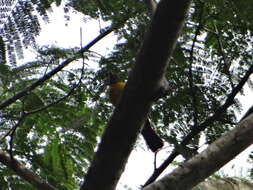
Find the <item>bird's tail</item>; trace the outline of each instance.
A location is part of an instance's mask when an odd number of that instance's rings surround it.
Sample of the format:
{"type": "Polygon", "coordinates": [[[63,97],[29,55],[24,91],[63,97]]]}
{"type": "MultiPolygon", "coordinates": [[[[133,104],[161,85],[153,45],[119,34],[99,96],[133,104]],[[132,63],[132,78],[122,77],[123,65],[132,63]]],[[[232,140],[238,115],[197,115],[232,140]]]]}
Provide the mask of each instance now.
{"type": "Polygon", "coordinates": [[[163,143],[162,139],[158,136],[154,130],[152,129],[150,121],[147,118],[147,120],[144,127],[143,128],[141,134],[142,134],[147,145],[153,152],[155,152],[161,148],[162,148],[164,143],[163,143]]]}

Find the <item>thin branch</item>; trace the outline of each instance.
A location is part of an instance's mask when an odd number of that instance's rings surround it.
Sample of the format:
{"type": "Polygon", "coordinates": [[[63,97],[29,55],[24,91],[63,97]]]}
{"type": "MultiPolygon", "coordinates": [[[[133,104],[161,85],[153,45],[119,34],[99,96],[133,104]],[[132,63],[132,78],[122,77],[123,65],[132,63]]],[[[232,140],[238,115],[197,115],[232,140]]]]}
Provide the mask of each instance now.
{"type": "Polygon", "coordinates": [[[52,77],[57,73],[60,71],[70,63],[75,60],[81,57],[80,56],[80,55],[89,49],[99,41],[106,36],[112,32],[115,28],[116,27],[111,27],[102,33],[98,36],[92,41],[84,47],[77,52],[75,56],[72,57],[67,59],[64,61],[58,66],[57,67],[46,74],[41,78],[36,81],[29,86],[12,97],[8,99],[0,104],[0,109],[3,109],[16,101],[22,97],[26,96],[28,93],[44,82],[52,77]]]}
{"type": "Polygon", "coordinates": [[[8,131],[0,140],[0,144],[2,144],[3,143],[5,138],[11,134],[12,130],[12,128],[9,130],[8,131]]]}
{"type": "MultiPolygon", "coordinates": [[[[181,143],[181,145],[187,145],[192,139],[195,136],[205,129],[220,117],[220,115],[226,111],[233,103],[234,105],[234,99],[235,97],[243,87],[245,83],[246,83],[250,76],[253,72],[253,62],[252,64],[241,80],[228,96],[228,97],[224,104],[218,108],[212,116],[208,118],[202,123],[198,126],[194,128],[189,132],[187,136],[185,136],[181,143]]],[[[146,186],[150,184],[156,180],[157,178],[179,154],[175,149],[169,156],[155,171],[146,182],[143,186],[146,186]]]]}
{"type": "Polygon", "coordinates": [[[220,38],[221,33],[220,32],[215,24],[213,23],[214,24],[215,32],[216,35],[215,35],[217,38],[219,50],[222,56],[222,57],[224,64],[225,73],[227,76],[229,80],[231,87],[234,88],[234,85],[232,80],[231,75],[229,71],[229,70],[231,63],[232,62],[228,61],[227,56],[225,54],[222,42],[220,38]]]}
{"type": "Polygon", "coordinates": [[[154,170],[156,170],[157,166],[157,153],[159,152],[155,152],[154,157],[154,170]]]}
{"type": "Polygon", "coordinates": [[[50,103],[47,105],[41,108],[31,111],[26,113],[26,115],[29,115],[37,113],[45,110],[61,102],[73,94],[76,88],[80,86],[80,84],[78,83],[75,85],[74,85],[66,95],[51,103],[50,103]]]}
{"type": "Polygon", "coordinates": [[[21,115],[21,116],[17,123],[14,125],[10,131],[10,135],[9,133],[10,137],[9,146],[9,151],[10,157],[13,161],[14,158],[13,153],[13,142],[15,133],[17,128],[22,125],[23,122],[26,116],[23,111],[21,115]]]}
{"type": "Polygon", "coordinates": [[[28,169],[22,164],[19,161],[14,158],[11,159],[11,158],[7,153],[0,151],[0,162],[12,170],[19,176],[23,179],[31,184],[39,190],[58,190],[52,186],[42,179],[37,175],[28,169]]]}
{"type": "Polygon", "coordinates": [[[21,119],[21,117],[18,117],[14,119],[17,119],[18,121],[14,126],[10,128],[6,134],[0,139],[0,144],[2,144],[3,143],[5,138],[8,136],[10,136],[12,132],[16,125],[20,125],[22,121],[20,121],[21,119]]]}

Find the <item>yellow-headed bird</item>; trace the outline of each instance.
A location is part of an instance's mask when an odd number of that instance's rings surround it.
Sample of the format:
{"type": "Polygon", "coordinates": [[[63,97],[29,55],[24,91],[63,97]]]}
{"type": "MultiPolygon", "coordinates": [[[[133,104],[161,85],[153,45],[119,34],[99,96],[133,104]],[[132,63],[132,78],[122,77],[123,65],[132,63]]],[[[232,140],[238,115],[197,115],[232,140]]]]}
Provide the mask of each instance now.
{"type": "MultiPolygon", "coordinates": [[[[159,149],[163,147],[163,142],[162,140],[151,127],[150,121],[147,119],[146,123],[141,132],[141,133],[143,136],[145,141],[148,146],[153,152],[157,152],[159,149]]],[[[120,80],[117,75],[110,73],[109,76],[109,99],[111,103],[115,106],[117,105],[120,99],[120,98],[125,86],[125,83],[120,80]]]]}

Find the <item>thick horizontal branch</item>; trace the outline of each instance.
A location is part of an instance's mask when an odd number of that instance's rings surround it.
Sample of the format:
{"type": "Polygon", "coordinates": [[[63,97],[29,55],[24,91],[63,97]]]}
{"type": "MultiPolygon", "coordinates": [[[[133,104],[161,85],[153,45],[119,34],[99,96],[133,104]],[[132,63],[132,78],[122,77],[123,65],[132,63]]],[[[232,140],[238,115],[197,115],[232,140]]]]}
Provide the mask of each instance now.
{"type": "MultiPolygon", "coordinates": [[[[198,126],[192,129],[189,133],[183,140],[180,145],[187,145],[191,140],[194,137],[202,131],[204,130],[210,125],[218,118],[234,103],[234,99],[235,97],[243,87],[253,72],[253,64],[252,64],[241,80],[228,96],[228,97],[224,104],[218,108],[212,116],[206,119],[206,121],[202,123],[198,126]]],[[[147,181],[144,185],[145,186],[146,186],[155,181],[158,177],[179,154],[175,149],[168,157],[154,172],[147,181]]]]}
{"type": "Polygon", "coordinates": [[[152,104],[154,95],[157,93],[161,86],[160,83],[162,80],[167,67],[168,61],[173,51],[184,22],[190,4],[190,0],[174,0],[170,1],[166,0],[161,0],[158,5],[155,13],[152,22],[138,56],[137,55],[136,63],[130,75],[120,102],[116,108],[112,116],[108,126],[104,133],[96,154],[84,180],[85,182],[81,189],[82,190],[114,190],[119,179],[123,171],[129,155],[131,151],[143,124],[146,121],[149,110],[152,104]]]}
{"type": "Polygon", "coordinates": [[[253,143],[253,114],[242,121],[239,125],[222,137],[217,140],[213,143],[205,150],[196,156],[181,165],[171,173],[156,182],[151,184],[142,190],[154,190],[159,189],[163,190],[167,189],[180,190],[186,190],[190,189],[211,175],[227,163],[244,150],[253,143]]]}
{"type": "Polygon", "coordinates": [[[27,169],[24,165],[18,162],[15,158],[11,159],[11,158],[7,153],[0,151],[0,162],[16,173],[19,176],[23,179],[31,184],[35,187],[40,190],[58,190],[52,186],[42,179],[37,175],[31,171],[27,169]]]}
{"type": "Polygon", "coordinates": [[[102,33],[93,40],[88,44],[77,52],[75,56],[72,57],[67,59],[64,61],[58,66],[57,67],[46,74],[41,78],[36,81],[29,86],[12,97],[8,99],[0,104],[0,109],[3,109],[16,101],[21,98],[25,96],[31,91],[44,82],[52,77],[73,61],[81,57],[80,56],[80,55],[88,50],[99,41],[106,36],[112,32],[112,31],[116,28],[112,27],[102,33]]]}

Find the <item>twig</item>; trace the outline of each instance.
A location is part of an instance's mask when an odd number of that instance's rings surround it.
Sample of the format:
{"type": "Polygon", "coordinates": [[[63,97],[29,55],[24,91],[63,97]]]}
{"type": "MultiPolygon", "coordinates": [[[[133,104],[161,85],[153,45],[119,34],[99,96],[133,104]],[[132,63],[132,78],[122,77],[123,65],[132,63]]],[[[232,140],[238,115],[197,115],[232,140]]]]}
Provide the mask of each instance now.
{"type": "Polygon", "coordinates": [[[231,87],[234,88],[234,86],[229,70],[229,68],[231,64],[230,60],[229,62],[226,55],[225,55],[223,46],[222,42],[220,38],[220,32],[215,24],[213,23],[214,24],[215,32],[216,35],[215,36],[217,37],[218,45],[220,52],[222,56],[223,62],[224,60],[224,65],[225,73],[227,76],[229,80],[231,87]]]}
{"type": "MultiPolygon", "coordinates": [[[[85,61],[84,62],[85,58],[83,52],[82,55],[82,61],[83,65],[82,63],[81,75],[79,81],[79,85],[80,85],[83,78],[84,73],[84,69],[85,61]]],[[[80,47],[82,47],[82,42],[83,38],[82,33],[82,28],[80,28],[80,47]]]]}
{"type": "Polygon", "coordinates": [[[156,160],[157,158],[157,153],[159,152],[155,152],[154,157],[154,172],[156,170],[157,166],[156,160]]]}
{"type": "Polygon", "coordinates": [[[20,118],[16,124],[14,125],[10,131],[10,135],[9,148],[9,152],[11,160],[13,160],[14,159],[13,154],[13,143],[14,137],[16,130],[23,122],[26,116],[25,114],[24,107],[24,103],[22,100],[22,110],[20,118]]]}
{"type": "MultiPolygon", "coordinates": [[[[228,96],[228,97],[224,104],[218,108],[212,116],[206,119],[206,121],[205,121],[198,126],[194,128],[189,132],[187,136],[185,136],[181,143],[181,145],[186,145],[190,142],[192,138],[202,131],[206,129],[206,127],[213,123],[219,116],[223,113],[234,103],[234,99],[235,97],[242,88],[247,81],[250,76],[253,72],[253,62],[249,69],[245,74],[244,76],[238,84],[232,91],[228,96]]],[[[146,182],[144,185],[144,187],[150,184],[156,180],[157,178],[168,166],[179,154],[175,149],[164,162],[160,165],[146,182]]]]}
{"type": "Polygon", "coordinates": [[[78,83],[72,87],[68,93],[67,95],[66,93],[66,95],[51,103],[41,108],[31,111],[26,113],[26,115],[29,115],[37,113],[45,110],[48,109],[48,108],[53,106],[59,103],[67,98],[71,95],[72,95],[72,94],[77,87],[80,86],[80,83],[78,83]]]}
{"type": "Polygon", "coordinates": [[[23,122],[26,116],[22,111],[22,113],[20,119],[18,121],[12,128],[9,132],[10,132],[9,135],[10,135],[9,148],[9,152],[11,160],[15,159],[14,158],[13,153],[13,143],[14,137],[16,130],[23,122]]]}

